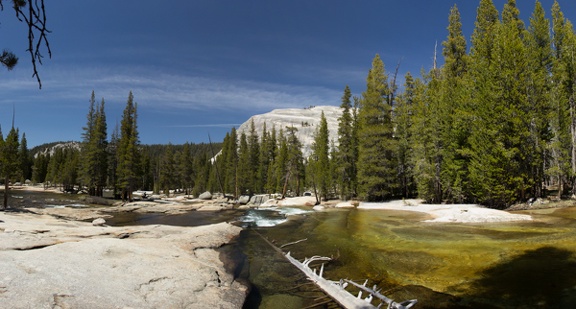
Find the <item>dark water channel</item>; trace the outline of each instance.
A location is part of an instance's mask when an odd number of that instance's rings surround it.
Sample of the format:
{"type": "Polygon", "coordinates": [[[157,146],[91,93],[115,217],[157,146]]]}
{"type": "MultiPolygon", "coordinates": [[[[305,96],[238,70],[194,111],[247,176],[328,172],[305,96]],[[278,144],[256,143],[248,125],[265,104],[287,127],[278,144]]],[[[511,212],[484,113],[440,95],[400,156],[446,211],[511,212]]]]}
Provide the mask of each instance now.
{"type": "MultiPolygon", "coordinates": [[[[335,210],[323,212],[295,209],[288,212],[300,212],[286,221],[286,214],[270,211],[234,211],[214,213],[195,212],[176,216],[130,214],[119,216],[110,224],[165,224],[191,226],[227,221],[246,226],[236,244],[243,254],[237,256],[243,266],[237,269],[237,274],[248,278],[255,288],[244,308],[303,308],[323,301],[322,296],[294,267],[262,240],[262,236],[279,245],[303,239],[308,240],[283,248],[299,260],[315,255],[330,256],[336,259],[327,264],[324,273],[327,278],[335,280],[345,278],[361,281],[368,279],[370,285],[379,285],[383,293],[398,301],[415,298],[419,300],[415,308],[576,308],[576,207],[528,212],[536,219],[532,222],[476,224],[436,223],[422,223],[426,215],[411,212],[371,210],[335,210]]],[[[336,304],[328,303],[316,308],[334,308],[336,304]]]]}

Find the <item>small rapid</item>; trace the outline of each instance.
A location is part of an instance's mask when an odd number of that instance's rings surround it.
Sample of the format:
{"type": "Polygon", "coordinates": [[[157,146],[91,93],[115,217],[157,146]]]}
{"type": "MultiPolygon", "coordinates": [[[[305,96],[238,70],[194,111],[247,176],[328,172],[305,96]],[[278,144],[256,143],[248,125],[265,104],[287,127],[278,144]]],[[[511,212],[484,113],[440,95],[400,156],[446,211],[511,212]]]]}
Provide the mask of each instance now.
{"type": "Polygon", "coordinates": [[[254,227],[273,227],[279,225],[288,221],[290,216],[299,215],[304,215],[313,211],[304,209],[292,207],[275,207],[273,208],[251,209],[247,210],[245,214],[238,218],[238,222],[243,228],[254,227]]]}

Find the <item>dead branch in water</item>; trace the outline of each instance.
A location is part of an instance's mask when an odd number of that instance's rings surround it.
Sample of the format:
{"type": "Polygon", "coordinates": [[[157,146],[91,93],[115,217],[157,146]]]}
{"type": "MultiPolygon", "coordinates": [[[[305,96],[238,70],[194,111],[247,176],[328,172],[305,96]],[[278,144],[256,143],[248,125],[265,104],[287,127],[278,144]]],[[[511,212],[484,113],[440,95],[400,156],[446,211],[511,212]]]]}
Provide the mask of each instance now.
{"type": "Polygon", "coordinates": [[[287,243],[283,245],[282,245],[278,248],[282,248],[292,245],[305,241],[307,241],[307,238],[299,240],[293,242],[287,243]]]}

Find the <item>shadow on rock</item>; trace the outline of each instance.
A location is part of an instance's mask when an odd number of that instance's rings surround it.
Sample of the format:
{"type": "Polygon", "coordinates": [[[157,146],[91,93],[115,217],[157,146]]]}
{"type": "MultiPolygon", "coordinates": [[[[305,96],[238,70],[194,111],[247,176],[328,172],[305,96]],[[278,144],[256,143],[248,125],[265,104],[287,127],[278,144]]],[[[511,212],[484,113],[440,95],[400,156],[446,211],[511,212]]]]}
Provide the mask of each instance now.
{"type": "Polygon", "coordinates": [[[543,247],[538,249],[525,252],[509,261],[488,269],[482,273],[482,278],[472,283],[469,291],[473,291],[472,295],[462,295],[463,298],[491,304],[499,308],[576,308],[576,268],[576,258],[572,252],[552,247],[543,247]]]}

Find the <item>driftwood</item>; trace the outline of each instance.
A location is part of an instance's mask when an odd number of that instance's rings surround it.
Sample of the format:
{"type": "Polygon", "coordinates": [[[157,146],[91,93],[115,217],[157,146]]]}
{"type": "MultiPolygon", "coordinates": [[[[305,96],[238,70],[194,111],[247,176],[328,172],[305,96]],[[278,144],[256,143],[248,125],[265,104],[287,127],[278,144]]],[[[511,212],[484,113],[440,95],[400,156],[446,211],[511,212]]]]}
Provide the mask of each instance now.
{"type": "Polygon", "coordinates": [[[289,252],[284,255],[289,261],[301,271],[322,290],[334,300],[345,308],[352,309],[364,309],[381,308],[385,302],[388,308],[401,309],[406,309],[410,308],[416,304],[418,300],[410,300],[398,303],[380,293],[376,288],[372,289],[366,287],[367,282],[361,285],[350,280],[344,279],[337,282],[323,278],[324,264],[322,264],[319,271],[310,268],[309,263],[316,261],[331,261],[329,257],[314,256],[310,258],[306,258],[304,262],[300,262],[291,256],[289,252]],[[358,296],[351,295],[345,288],[350,284],[360,289],[358,296]],[[378,306],[373,306],[371,303],[375,296],[383,302],[378,306]],[[363,291],[369,295],[365,298],[362,298],[363,291]]]}
{"type": "Polygon", "coordinates": [[[305,241],[307,241],[307,238],[303,239],[296,241],[288,243],[285,244],[280,246],[279,248],[282,248],[292,245],[305,241]]]}
{"type": "Polygon", "coordinates": [[[310,258],[306,258],[301,262],[291,256],[290,252],[285,253],[262,235],[254,231],[277,252],[282,254],[288,261],[305,274],[307,278],[311,281],[331,298],[343,307],[349,309],[374,309],[381,308],[385,303],[389,309],[408,309],[412,307],[417,303],[416,299],[405,301],[398,303],[380,293],[376,286],[371,289],[366,287],[367,281],[362,285],[347,279],[342,279],[338,281],[334,281],[323,278],[324,267],[324,263],[322,263],[319,270],[310,268],[310,263],[318,261],[328,262],[333,259],[329,257],[315,256],[310,258]],[[352,285],[360,290],[357,296],[353,295],[345,289],[348,285],[352,285]],[[377,306],[371,305],[374,298],[380,299],[382,302],[377,306]],[[368,297],[362,298],[363,293],[367,293],[368,297]]]}

